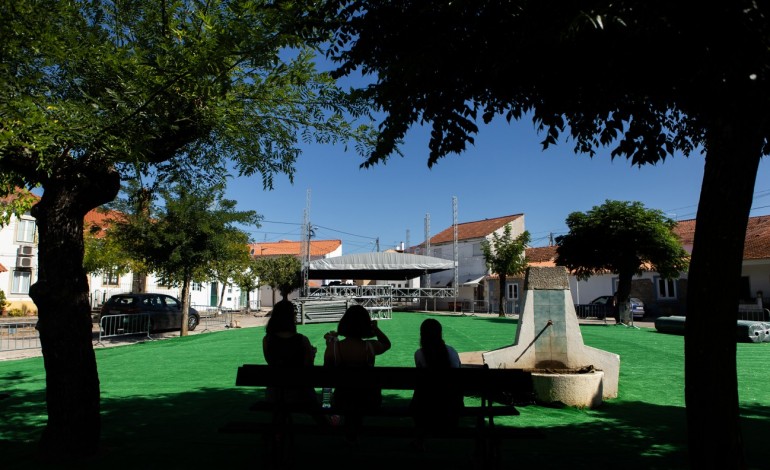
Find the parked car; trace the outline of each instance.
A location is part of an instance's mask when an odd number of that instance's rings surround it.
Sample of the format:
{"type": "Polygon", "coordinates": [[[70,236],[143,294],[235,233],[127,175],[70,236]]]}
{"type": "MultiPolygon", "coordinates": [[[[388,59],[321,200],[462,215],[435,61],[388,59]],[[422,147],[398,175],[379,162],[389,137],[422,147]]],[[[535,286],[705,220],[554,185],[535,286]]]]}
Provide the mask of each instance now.
{"type": "MultiPolygon", "coordinates": [[[[100,316],[102,317],[111,315],[148,313],[150,317],[150,331],[175,330],[180,330],[182,325],[182,304],[178,299],[169,295],[153,293],[125,293],[111,296],[101,307],[100,316]]],[[[193,331],[200,322],[200,313],[190,306],[188,314],[188,330],[193,331]]]]}
{"type": "MultiPolygon", "coordinates": [[[[640,319],[644,317],[645,313],[644,307],[644,303],[640,299],[633,297],[630,298],[631,310],[634,318],[640,319]]],[[[611,295],[605,295],[596,298],[589,303],[593,304],[604,305],[608,305],[608,303],[612,297],[611,295]]]]}

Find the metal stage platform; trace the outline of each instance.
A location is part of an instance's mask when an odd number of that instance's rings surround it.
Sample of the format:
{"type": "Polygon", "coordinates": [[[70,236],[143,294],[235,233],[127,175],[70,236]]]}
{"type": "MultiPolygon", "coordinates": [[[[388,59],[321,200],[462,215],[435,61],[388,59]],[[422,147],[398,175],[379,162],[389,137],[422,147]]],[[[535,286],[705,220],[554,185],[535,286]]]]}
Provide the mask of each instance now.
{"type": "Polygon", "coordinates": [[[427,302],[433,298],[435,310],[435,299],[448,299],[456,296],[453,288],[396,288],[389,285],[369,285],[365,286],[347,285],[338,285],[309,288],[307,297],[301,297],[294,301],[298,311],[298,323],[329,322],[338,321],[348,306],[353,303],[363,305],[370,313],[373,319],[392,319],[393,304],[403,306],[418,307],[424,301],[427,309],[427,302]]]}

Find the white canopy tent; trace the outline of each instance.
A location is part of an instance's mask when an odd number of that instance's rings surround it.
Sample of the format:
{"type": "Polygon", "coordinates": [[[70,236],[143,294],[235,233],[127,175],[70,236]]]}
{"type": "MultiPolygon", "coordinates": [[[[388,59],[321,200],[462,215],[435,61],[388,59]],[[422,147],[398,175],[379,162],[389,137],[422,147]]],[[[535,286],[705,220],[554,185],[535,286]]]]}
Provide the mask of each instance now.
{"type": "Polygon", "coordinates": [[[390,280],[411,279],[424,275],[442,271],[454,269],[454,261],[440,258],[397,252],[370,253],[354,254],[311,261],[308,270],[308,279],[361,279],[390,280]]]}

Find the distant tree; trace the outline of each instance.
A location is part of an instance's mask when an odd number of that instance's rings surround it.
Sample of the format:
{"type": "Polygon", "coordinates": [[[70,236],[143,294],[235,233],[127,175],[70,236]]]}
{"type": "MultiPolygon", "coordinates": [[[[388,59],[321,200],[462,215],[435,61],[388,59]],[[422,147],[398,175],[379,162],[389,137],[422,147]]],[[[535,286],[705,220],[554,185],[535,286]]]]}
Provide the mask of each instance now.
{"type": "Polygon", "coordinates": [[[290,293],[298,289],[302,286],[301,268],[301,262],[297,257],[290,255],[284,255],[276,257],[257,258],[256,263],[256,270],[259,275],[261,284],[270,286],[273,291],[273,305],[275,302],[275,292],[278,291],[283,299],[287,299],[290,293]]]}
{"type": "Polygon", "coordinates": [[[481,242],[481,248],[487,266],[493,274],[497,274],[499,281],[499,316],[505,317],[505,292],[507,275],[515,276],[524,272],[527,266],[527,262],[524,255],[526,246],[530,240],[530,233],[526,230],[513,239],[511,225],[506,224],[502,234],[493,231],[491,241],[486,239],[481,242]]]}
{"type": "Polygon", "coordinates": [[[209,266],[212,273],[212,277],[222,286],[219,298],[219,308],[221,308],[224,299],[227,286],[235,282],[236,276],[248,269],[250,264],[251,256],[248,249],[249,237],[247,233],[238,230],[234,230],[221,234],[229,239],[222,243],[209,266]]]}
{"type": "Polygon", "coordinates": [[[685,341],[685,390],[689,450],[692,468],[740,468],[745,466],[740,423],[734,314],[738,305],[744,243],[759,162],[770,150],[770,47],[770,3],[750,0],[716,0],[711,2],[619,1],[462,1],[410,0],[391,2],[368,0],[326,0],[327,8],[337,16],[327,26],[335,32],[328,54],[340,64],[337,74],[362,73],[369,79],[363,91],[377,103],[384,116],[376,149],[362,166],[368,167],[398,153],[396,146],[415,123],[430,127],[428,166],[450,153],[460,153],[473,144],[479,121],[531,119],[543,136],[543,147],[558,144],[566,133],[577,152],[593,156],[600,147],[610,146],[612,158],[625,157],[634,165],[657,164],[669,157],[706,153],[688,281],[685,341]]]}
{"type": "Polygon", "coordinates": [[[235,225],[259,225],[259,216],[253,211],[235,211],[235,201],[222,198],[224,187],[206,187],[192,188],[185,184],[175,184],[170,188],[159,190],[164,202],[162,206],[150,205],[150,210],[133,218],[127,218],[125,222],[116,221],[111,233],[115,235],[125,250],[144,263],[150,271],[157,273],[165,284],[181,286],[181,298],[183,311],[180,335],[185,337],[188,332],[189,294],[191,282],[208,282],[214,274],[211,267],[218,266],[221,272],[231,274],[230,267],[241,261],[241,252],[247,253],[248,236],[235,225]]]}
{"type": "Polygon", "coordinates": [[[241,291],[246,293],[246,308],[247,312],[251,312],[251,292],[259,288],[263,284],[260,279],[258,273],[257,261],[254,257],[250,255],[249,260],[245,267],[241,270],[234,273],[232,278],[234,283],[238,286],[241,291]]]}
{"type": "Polygon", "coordinates": [[[617,297],[621,322],[628,323],[632,319],[628,303],[633,275],[642,275],[644,270],[653,270],[668,279],[678,278],[681,272],[687,271],[689,256],[683,248],[679,239],[673,231],[677,222],[665,216],[662,211],[644,208],[643,203],[607,200],[603,205],[594,207],[588,212],[572,212],[565,221],[570,232],[556,238],[557,250],[556,264],[567,267],[578,279],[586,280],[593,275],[610,272],[618,275],[617,297]]]}
{"type": "Polygon", "coordinates": [[[108,274],[116,276],[121,276],[133,271],[141,270],[140,263],[134,261],[126,251],[122,247],[115,238],[108,235],[108,231],[105,227],[92,226],[84,233],[84,256],[83,265],[84,269],[87,273],[100,274],[108,274]]]}
{"type": "Polygon", "coordinates": [[[48,419],[40,440],[44,455],[57,459],[98,453],[101,432],[99,378],[92,343],[87,277],[83,267],[83,217],[87,212],[116,198],[122,177],[131,177],[135,167],[155,175],[160,183],[171,169],[190,175],[190,180],[222,177],[228,168],[244,176],[258,175],[264,188],[272,188],[274,174],[284,173],[293,179],[294,165],[303,145],[310,143],[354,143],[360,151],[367,146],[368,130],[350,123],[368,111],[368,103],[341,90],[328,75],[314,70],[314,46],[329,39],[298,22],[318,11],[316,1],[268,2],[254,0],[104,1],[11,0],[0,3],[0,198],[19,188],[41,187],[42,195],[31,210],[39,230],[37,282],[30,287],[30,295],[38,308],[38,323],[47,377],[46,395],[48,419]]]}

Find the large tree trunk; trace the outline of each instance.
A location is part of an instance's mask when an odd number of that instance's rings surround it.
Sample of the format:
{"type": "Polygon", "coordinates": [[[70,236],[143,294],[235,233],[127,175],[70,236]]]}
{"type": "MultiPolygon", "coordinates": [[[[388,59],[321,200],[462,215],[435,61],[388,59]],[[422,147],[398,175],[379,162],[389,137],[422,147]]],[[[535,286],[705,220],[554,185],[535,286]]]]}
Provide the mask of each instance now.
{"type": "Polygon", "coordinates": [[[736,327],[739,286],[746,229],[763,141],[759,133],[760,123],[744,113],[737,113],[712,127],[707,137],[708,151],[696,222],[696,229],[688,280],[685,344],[685,392],[691,468],[746,468],[739,419],[736,361],[736,327]]]}
{"type": "Polygon", "coordinates": [[[180,329],[180,336],[187,336],[189,332],[188,323],[189,315],[190,299],[189,301],[190,294],[189,296],[191,281],[191,276],[185,275],[182,286],[181,298],[182,306],[182,323],[180,329]]]}
{"type": "Polygon", "coordinates": [[[614,308],[618,311],[613,313],[620,322],[627,325],[631,323],[631,314],[629,302],[632,282],[635,266],[628,269],[624,269],[619,272],[619,280],[616,295],[617,304],[614,308]]]}
{"type": "Polygon", "coordinates": [[[41,199],[31,210],[39,229],[38,281],[30,287],[30,296],[37,306],[39,317],[38,325],[46,374],[46,395],[48,420],[40,440],[41,456],[49,460],[60,461],[74,459],[96,453],[99,448],[100,430],[100,389],[95,357],[92,345],[92,325],[88,295],[88,282],[83,266],[84,245],[83,232],[83,218],[88,211],[115,198],[119,188],[118,174],[84,175],[83,171],[73,170],[53,181],[46,181],[41,199]]]}

